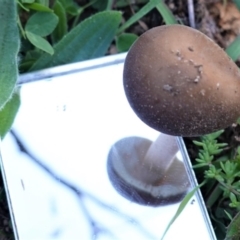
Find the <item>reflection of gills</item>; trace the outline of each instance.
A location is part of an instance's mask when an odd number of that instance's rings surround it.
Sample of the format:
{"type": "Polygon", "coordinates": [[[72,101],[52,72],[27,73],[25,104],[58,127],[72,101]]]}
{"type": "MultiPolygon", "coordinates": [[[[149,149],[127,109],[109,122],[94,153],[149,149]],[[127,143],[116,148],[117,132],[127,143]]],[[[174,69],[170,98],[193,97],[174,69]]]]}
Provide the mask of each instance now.
{"type": "Polygon", "coordinates": [[[156,206],[165,205],[175,203],[181,200],[187,192],[190,185],[183,163],[176,158],[176,154],[178,149],[175,137],[161,134],[154,143],[147,139],[138,137],[129,137],[120,140],[113,145],[109,153],[108,158],[107,167],[109,178],[115,188],[121,195],[130,200],[139,204],[145,205],[156,206]]]}

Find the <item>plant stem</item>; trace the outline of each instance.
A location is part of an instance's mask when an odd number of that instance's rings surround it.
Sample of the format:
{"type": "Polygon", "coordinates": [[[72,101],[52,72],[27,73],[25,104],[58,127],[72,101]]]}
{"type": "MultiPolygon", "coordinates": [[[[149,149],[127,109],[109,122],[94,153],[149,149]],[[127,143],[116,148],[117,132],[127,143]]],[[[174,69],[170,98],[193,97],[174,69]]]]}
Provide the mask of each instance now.
{"type": "Polygon", "coordinates": [[[230,186],[229,186],[226,184],[218,180],[219,183],[225,188],[231,192],[238,196],[240,196],[240,193],[234,189],[230,186]]]}

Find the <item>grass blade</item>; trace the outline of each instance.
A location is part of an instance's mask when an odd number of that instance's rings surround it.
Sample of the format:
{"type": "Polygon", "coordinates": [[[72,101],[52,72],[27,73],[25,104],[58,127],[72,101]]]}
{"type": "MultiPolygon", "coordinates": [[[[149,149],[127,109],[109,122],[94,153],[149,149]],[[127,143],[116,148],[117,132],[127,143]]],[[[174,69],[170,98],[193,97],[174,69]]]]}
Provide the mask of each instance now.
{"type": "Polygon", "coordinates": [[[160,1],[159,5],[158,3],[156,7],[157,9],[160,13],[164,20],[167,25],[172,24],[177,24],[177,22],[174,16],[170,10],[169,9],[167,5],[162,1],[160,1]]]}
{"type": "Polygon", "coordinates": [[[145,5],[135,14],[119,28],[117,34],[119,34],[121,33],[129,27],[140,19],[154,8],[159,4],[159,0],[151,0],[145,5]]]}
{"type": "Polygon", "coordinates": [[[163,234],[161,238],[161,240],[163,240],[166,234],[170,228],[171,226],[179,216],[182,212],[188,203],[190,199],[194,196],[195,192],[204,184],[202,182],[202,184],[196,187],[186,195],[180,204],[175,214],[169,223],[163,234]]]}

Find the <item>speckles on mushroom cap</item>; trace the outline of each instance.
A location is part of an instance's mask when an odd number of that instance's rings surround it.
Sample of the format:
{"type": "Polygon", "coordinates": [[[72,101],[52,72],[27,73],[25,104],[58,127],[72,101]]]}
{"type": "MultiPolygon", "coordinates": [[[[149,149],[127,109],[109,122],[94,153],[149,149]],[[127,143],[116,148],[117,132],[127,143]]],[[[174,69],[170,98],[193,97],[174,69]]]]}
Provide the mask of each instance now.
{"type": "Polygon", "coordinates": [[[135,43],[130,50],[126,58],[123,75],[125,92],[129,102],[136,114],[147,124],[151,127],[166,134],[184,136],[196,136],[212,132],[216,130],[224,128],[235,122],[240,115],[240,74],[238,68],[229,58],[223,50],[210,39],[198,31],[188,27],[179,25],[169,25],[151,29],[142,35],[135,43]]]}

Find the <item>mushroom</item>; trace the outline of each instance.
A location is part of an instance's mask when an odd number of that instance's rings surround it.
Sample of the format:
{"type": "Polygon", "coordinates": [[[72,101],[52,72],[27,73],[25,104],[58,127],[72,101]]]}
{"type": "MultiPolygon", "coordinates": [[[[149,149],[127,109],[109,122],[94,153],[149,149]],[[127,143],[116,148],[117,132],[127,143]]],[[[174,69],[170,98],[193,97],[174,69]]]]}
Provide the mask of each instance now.
{"type": "Polygon", "coordinates": [[[124,197],[131,201],[142,205],[157,206],[161,206],[175,203],[180,201],[185,195],[189,189],[190,185],[186,171],[183,162],[179,160],[176,156],[178,149],[175,137],[161,134],[154,143],[147,139],[139,137],[129,137],[120,140],[113,145],[108,155],[107,168],[108,175],[111,182],[115,189],[124,197]]]}
{"type": "Polygon", "coordinates": [[[238,68],[222,49],[209,38],[200,32],[192,28],[180,25],[169,25],[153,28],[141,35],[131,48],[126,57],[123,76],[125,93],[132,108],[141,120],[151,127],[161,132],[172,135],[179,136],[197,136],[213,132],[220,129],[226,128],[236,121],[240,114],[240,73],[238,68]]]}

